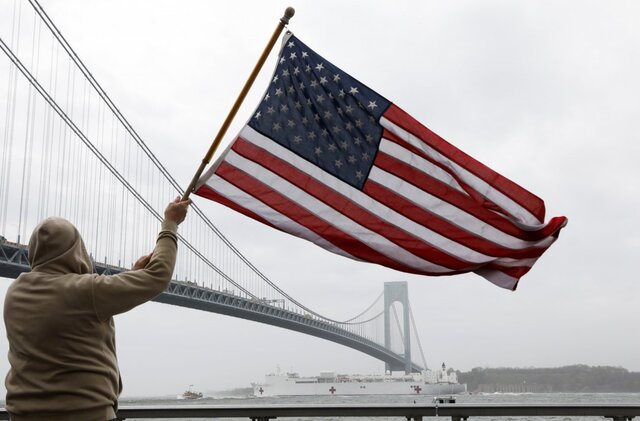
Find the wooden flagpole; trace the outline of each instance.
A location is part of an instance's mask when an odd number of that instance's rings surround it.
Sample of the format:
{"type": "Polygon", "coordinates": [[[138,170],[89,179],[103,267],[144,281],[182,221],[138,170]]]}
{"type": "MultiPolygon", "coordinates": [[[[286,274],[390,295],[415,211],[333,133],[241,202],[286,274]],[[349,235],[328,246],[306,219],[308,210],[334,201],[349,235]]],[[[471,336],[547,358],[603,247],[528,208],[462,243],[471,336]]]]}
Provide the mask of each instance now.
{"type": "Polygon", "coordinates": [[[258,74],[269,54],[284,28],[295,13],[294,8],[288,7],[285,11],[268,43],[245,84],[243,88],[228,114],[200,165],[184,194],[182,198],[183,201],[189,198],[190,194],[194,191],[197,183],[204,170],[211,160],[220,143],[258,74]]]}

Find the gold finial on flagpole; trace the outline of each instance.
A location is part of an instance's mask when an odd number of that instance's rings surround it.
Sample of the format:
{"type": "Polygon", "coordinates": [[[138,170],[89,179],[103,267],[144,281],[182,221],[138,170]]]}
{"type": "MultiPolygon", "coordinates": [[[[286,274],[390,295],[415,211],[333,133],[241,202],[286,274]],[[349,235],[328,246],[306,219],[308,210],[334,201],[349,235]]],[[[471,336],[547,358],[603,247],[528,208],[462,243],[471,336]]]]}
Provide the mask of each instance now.
{"type": "Polygon", "coordinates": [[[195,189],[197,183],[205,168],[209,163],[231,123],[268,56],[285,26],[289,23],[289,20],[295,15],[295,9],[288,6],[284,13],[259,59],[227,116],[212,143],[209,149],[184,194],[181,200],[186,200],[195,189]]]}

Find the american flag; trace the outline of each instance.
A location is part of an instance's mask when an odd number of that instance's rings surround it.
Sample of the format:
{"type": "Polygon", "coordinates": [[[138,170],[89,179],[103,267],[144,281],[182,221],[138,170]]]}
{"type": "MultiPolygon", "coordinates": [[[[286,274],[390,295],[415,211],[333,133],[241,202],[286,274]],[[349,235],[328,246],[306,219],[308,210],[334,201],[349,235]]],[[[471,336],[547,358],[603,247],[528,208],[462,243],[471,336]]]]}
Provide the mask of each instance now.
{"type": "Polygon", "coordinates": [[[259,105],[236,139],[199,181],[195,193],[223,204],[263,223],[310,241],[328,250],[354,259],[376,263],[405,272],[435,276],[474,272],[502,287],[514,290],[519,280],[554,241],[567,222],[565,217],[552,218],[546,225],[544,201],[457,149],[383,97],[326,60],[289,33],[285,37],[274,74],[259,105]]]}

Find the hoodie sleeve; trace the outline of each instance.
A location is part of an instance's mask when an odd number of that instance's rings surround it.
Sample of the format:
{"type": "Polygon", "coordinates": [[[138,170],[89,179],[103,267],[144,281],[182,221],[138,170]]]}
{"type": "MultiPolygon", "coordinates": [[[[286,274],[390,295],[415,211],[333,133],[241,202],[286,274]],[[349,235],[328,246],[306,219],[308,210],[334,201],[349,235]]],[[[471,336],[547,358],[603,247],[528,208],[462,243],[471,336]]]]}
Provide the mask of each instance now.
{"type": "Polygon", "coordinates": [[[98,318],[104,321],[113,316],[127,311],[154,298],[167,288],[171,280],[176,260],[177,248],[177,226],[175,222],[164,220],[150,261],[144,269],[127,271],[114,275],[95,277],[93,281],[92,292],[95,311],[98,318]]]}

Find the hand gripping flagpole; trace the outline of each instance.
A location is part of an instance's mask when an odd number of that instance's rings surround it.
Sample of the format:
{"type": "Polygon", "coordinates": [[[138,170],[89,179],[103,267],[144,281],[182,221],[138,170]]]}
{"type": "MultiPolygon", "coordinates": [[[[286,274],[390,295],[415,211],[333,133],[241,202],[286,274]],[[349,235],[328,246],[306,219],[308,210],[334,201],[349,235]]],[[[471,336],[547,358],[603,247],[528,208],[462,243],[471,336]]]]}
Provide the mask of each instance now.
{"type": "Polygon", "coordinates": [[[268,43],[245,84],[243,88],[228,114],[194,176],[189,186],[184,193],[182,200],[186,200],[195,189],[195,187],[206,166],[208,165],[226,132],[255,80],[260,70],[285,26],[289,23],[289,21],[294,15],[295,11],[293,7],[288,7],[285,11],[268,43]]]}

